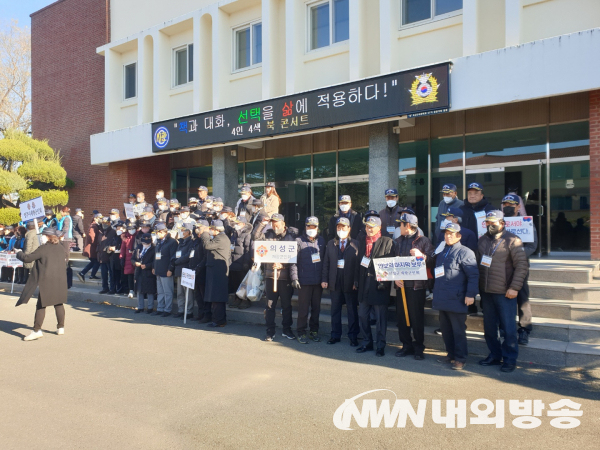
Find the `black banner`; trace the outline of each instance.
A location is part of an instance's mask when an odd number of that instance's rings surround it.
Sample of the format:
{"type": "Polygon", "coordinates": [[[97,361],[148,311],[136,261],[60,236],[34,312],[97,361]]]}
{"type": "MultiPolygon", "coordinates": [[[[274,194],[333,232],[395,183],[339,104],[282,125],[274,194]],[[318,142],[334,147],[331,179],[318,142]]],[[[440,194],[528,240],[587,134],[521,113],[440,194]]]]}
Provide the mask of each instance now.
{"type": "Polygon", "coordinates": [[[436,65],[372,78],[235,107],[227,108],[160,122],[152,123],[153,143],[153,152],[158,152],[213,145],[225,145],[233,142],[334,127],[349,124],[401,116],[415,117],[423,115],[446,112],[450,109],[449,86],[450,63],[436,65]]]}

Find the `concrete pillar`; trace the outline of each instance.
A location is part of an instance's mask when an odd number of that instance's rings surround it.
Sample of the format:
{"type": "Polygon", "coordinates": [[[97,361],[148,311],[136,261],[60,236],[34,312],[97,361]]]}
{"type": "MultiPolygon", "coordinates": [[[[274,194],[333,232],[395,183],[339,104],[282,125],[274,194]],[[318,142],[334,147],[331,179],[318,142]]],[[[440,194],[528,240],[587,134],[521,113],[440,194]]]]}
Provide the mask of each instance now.
{"type": "Polygon", "coordinates": [[[212,149],[212,166],[213,188],[213,193],[222,197],[224,204],[234,207],[239,197],[237,188],[238,184],[238,165],[237,146],[228,146],[226,147],[217,147],[212,149]]]}
{"type": "Polygon", "coordinates": [[[521,0],[505,0],[505,47],[520,45],[521,41],[522,13],[522,4],[521,0]]]}
{"type": "Polygon", "coordinates": [[[478,53],[478,0],[463,0],[463,56],[473,55],[478,53]]]}
{"type": "Polygon", "coordinates": [[[106,49],[105,54],[105,80],[111,80],[111,82],[105,82],[105,131],[111,131],[117,128],[118,116],[114,113],[119,110],[119,105],[123,100],[123,82],[118,81],[124,79],[122,66],[120,60],[120,55],[115,51],[111,49],[106,49]]]}
{"type": "Polygon", "coordinates": [[[369,125],[369,202],[370,208],[379,211],[385,207],[385,190],[391,188],[398,189],[398,136],[394,134],[393,128],[397,122],[385,122],[376,124],[369,125]]]}

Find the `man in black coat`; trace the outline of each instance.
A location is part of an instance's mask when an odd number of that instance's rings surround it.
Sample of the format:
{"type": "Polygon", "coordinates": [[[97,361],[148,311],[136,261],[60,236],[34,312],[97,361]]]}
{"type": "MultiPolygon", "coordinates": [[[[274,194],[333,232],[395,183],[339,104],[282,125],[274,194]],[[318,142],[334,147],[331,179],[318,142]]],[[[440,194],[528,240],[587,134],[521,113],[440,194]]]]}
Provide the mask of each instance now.
{"type": "MultiPolygon", "coordinates": [[[[282,336],[289,339],[297,339],[292,330],[293,321],[291,300],[293,293],[293,288],[291,285],[290,268],[290,264],[272,263],[264,263],[265,281],[265,289],[267,300],[265,315],[267,330],[265,340],[269,342],[274,340],[276,326],[275,321],[277,302],[281,298],[282,317],[283,316],[282,324],[283,328],[282,336]],[[277,280],[277,289],[274,290],[275,283],[274,274],[275,269],[278,273],[277,280]]],[[[298,230],[292,227],[288,228],[285,223],[283,215],[274,213],[270,220],[271,228],[265,232],[263,232],[268,222],[262,221],[253,234],[254,240],[283,241],[295,241],[298,234],[298,230]]]]}
{"type": "Polygon", "coordinates": [[[83,251],[83,239],[85,236],[85,231],[83,223],[84,212],[80,208],[76,208],[76,214],[72,217],[73,223],[73,238],[76,242],[77,247],[77,251],[83,251]]]}
{"type": "Polygon", "coordinates": [[[207,325],[210,327],[224,327],[226,324],[226,304],[228,296],[228,280],[229,268],[231,261],[231,246],[230,241],[224,232],[224,227],[222,221],[216,219],[211,225],[208,231],[203,233],[200,237],[203,243],[206,254],[206,288],[205,295],[211,302],[212,321],[207,325]]]}
{"type": "MultiPolygon", "coordinates": [[[[177,300],[178,312],[174,317],[183,319],[185,311],[185,287],[181,285],[183,268],[187,268],[189,263],[189,256],[193,247],[192,234],[193,224],[189,223],[186,223],[184,228],[181,229],[181,239],[177,248],[174,262],[175,272],[174,270],[175,281],[177,285],[177,300]]],[[[187,317],[193,318],[193,302],[188,299],[187,312],[187,317]]]]}
{"type": "Polygon", "coordinates": [[[230,219],[231,229],[231,234],[229,237],[231,243],[232,259],[229,275],[229,293],[230,307],[235,308],[245,309],[251,305],[250,301],[239,299],[235,294],[241,283],[251,267],[252,263],[252,239],[251,237],[252,229],[251,225],[247,223],[246,218],[242,217],[238,218],[234,217],[230,219]]]}
{"type": "Polygon", "coordinates": [[[361,214],[351,209],[352,204],[350,195],[341,195],[339,198],[339,208],[335,215],[330,218],[326,238],[328,242],[336,237],[338,220],[340,218],[347,218],[350,223],[350,239],[356,239],[363,226],[361,214]]]}
{"type": "Polygon", "coordinates": [[[374,314],[376,322],[376,356],[384,356],[384,350],[386,343],[387,317],[387,310],[390,298],[391,282],[381,282],[376,279],[375,268],[372,260],[376,258],[387,258],[395,256],[395,243],[391,238],[382,236],[382,220],[378,217],[372,216],[365,222],[366,238],[359,242],[358,261],[355,274],[355,285],[358,289],[359,311],[359,321],[361,333],[363,337],[362,346],[357,349],[357,353],[362,353],[373,350],[373,339],[370,321],[371,314],[374,314]]]}
{"type": "Polygon", "coordinates": [[[327,343],[332,344],[340,342],[342,334],[342,305],[346,303],[348,322],[348,335],[351,347],[358,346],[357,336],[359,331],[358,308],[358,292],[354,284],[354,278],[358,262],[357,258],[359,243],[356,239],[350,239],[350,222],[348,218],[340,217],[337,221],[337,237],[329,241],[326,248],[323,265],[322,278],[322,288],[330,290],[331,300],[331,336],[327,343]]]}
{"type": "Polygon", "coordinates": [[[119,220],[111,224],[115,231],[114,237],[108,242],[109,264],[110,288],[109,295],[115,295],[117,292],[122,293],[121,276],[122,268],[121,264],[120,253],[122,242],[121,235],[126,231],[125,223],[119,220]]]}
{"type": "Polygon", "coordinates": [[[116,231],[111,225],[109,217],[103,217],[101,225],[103,232],[99,240],[97,248],[97,256],[101,271],[102,283],[102,290],[98,293],[102,294],[106,294],[115,290],[115,280],[110,277],[110,287],[109,284],[109,278],[110,266],[109,268],[110,256],[109,245],[114,237],[116,236],[116,231]]]}
{"type": "Polygon", "coordinates": [[[135,313],[140,313],[144,311],[144,297],[147,296],[147,306],[146,313],[150,315],[153,311],[155,295],[157,290],[156,277],[152,272],[155,256],[155,248],[152,244],[152,236],[148,233],[144,233],[141,238],[140,245],[135,250],[131,259],[132,263],[135,267],[135,272],[134,276],[135,282],[135,290],[138,296],[138,306],[135,313]]]}
{"type": "Polygon", "coordinates": [[[208,231],[209,223],[203,219],[198,220],[194,230],[196,237],[193,241],[193,247],[190,253],[190,258],[188,268],[196,271],[195,280],[194,299],[198,305],[199,323],[212,323],[211,303],[205,300],[206,272],[206,253],[203,242],[200,238],[203,232],[208,231]]]}
{"type": "Polygon", "coordinates": [[[174,263],[178,244],[176,240],[171,237],[164,222],[156,222],[155,226],[157,241],[156,245],[154,266],[152,272],[157,278],[157,293],[158,301],[156,315],[160,314],[164,317],[170,316],[172,307],[174,287],[173,281],[174,263]]]}

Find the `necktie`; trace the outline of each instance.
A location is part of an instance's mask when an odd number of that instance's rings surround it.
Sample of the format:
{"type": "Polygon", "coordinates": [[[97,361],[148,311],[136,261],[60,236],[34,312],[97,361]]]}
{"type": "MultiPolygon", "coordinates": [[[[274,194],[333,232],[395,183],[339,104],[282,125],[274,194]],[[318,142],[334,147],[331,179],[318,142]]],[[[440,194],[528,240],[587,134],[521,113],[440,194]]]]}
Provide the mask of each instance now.
{"type": "Polygon", "coordinates": [[[342,240],[341,247],[341,252],[343,253],[345,249],[345,240],[342,240]]]}

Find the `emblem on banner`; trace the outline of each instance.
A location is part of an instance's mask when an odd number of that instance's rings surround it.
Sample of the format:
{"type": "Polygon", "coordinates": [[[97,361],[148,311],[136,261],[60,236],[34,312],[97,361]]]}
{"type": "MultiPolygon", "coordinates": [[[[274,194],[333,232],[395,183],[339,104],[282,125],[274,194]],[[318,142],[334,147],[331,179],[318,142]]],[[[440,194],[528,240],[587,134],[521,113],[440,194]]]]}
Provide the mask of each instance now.
{"type": "Polygon", "coordinates": [[[156,131],[154,136],[154,140],[155,144],[158,148],[165,148],[169,141],[169,133],[166,127],[159,127],[156,131]]]}
{"type": "Polygon", "coordinates": [[[427,74],[423,73],[424,74],[414,77],[416,78],[413,82],[409,91],[412,98],[412,102],[411,106],[419,105],[425,103],[432,103],[438,101],[437,96],[439,85],[436,78],[431,73],[427,74]]]}
{"type": "Polygon", "coordinates": [[[264,246],[260,245],[262,246],[258,247],[256,251],[259,256],[262,257],[266,257],[264,256],[268,253],[268,249],[264,246]]]}

